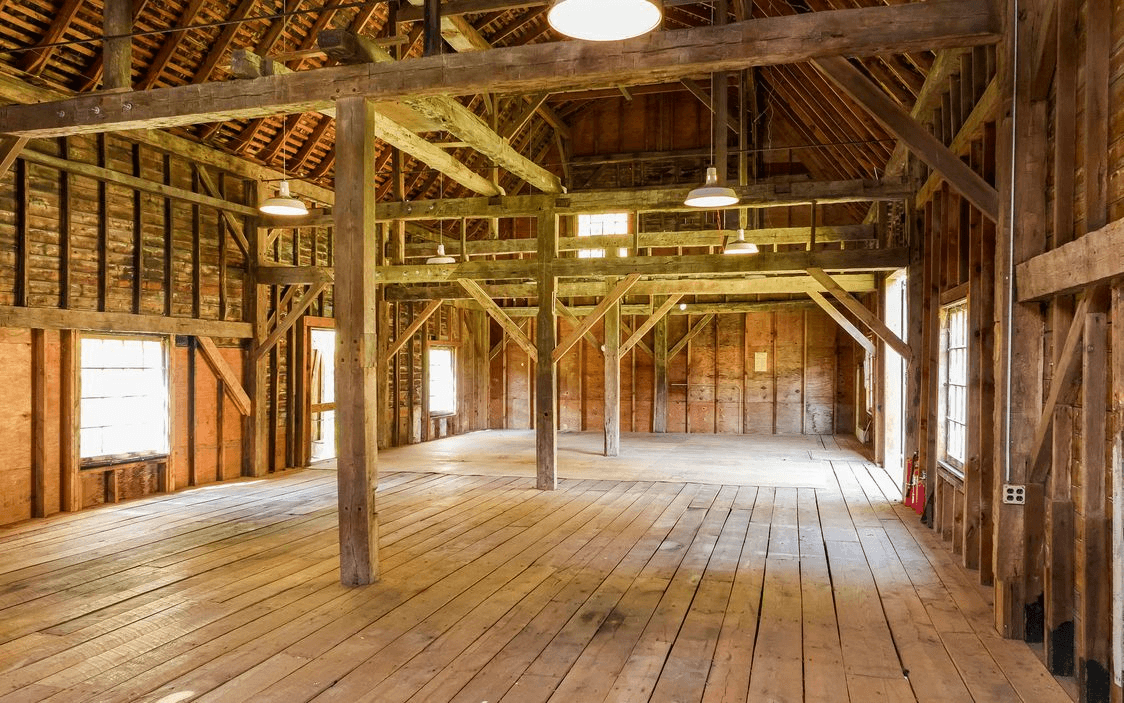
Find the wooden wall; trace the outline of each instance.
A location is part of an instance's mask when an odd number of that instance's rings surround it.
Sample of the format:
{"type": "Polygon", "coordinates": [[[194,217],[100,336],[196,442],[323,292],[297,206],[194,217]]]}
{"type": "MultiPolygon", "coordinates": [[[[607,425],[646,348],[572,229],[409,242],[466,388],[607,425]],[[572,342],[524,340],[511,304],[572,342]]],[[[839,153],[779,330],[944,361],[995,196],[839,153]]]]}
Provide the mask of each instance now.
{"type": "MultiPolygon", "coordinates": [[[[779,311],[715,315],[669,364],[669,389],[666,427],[668,432],[784,435],[850,433],[855,431],[854,401],[856,352],[854,343],[819,308],[795,309],[790,305],[779,311]],[[764,354],[764,370],[757,371],[756,354],[764,354]]],[[[564,431],[600,431],[604,425],[604,361],[600,349],[585,338],[559,361],[559,430],[564,431]]],[[[489,421],[491,428],[530,429],[533,401],[533,365],[518,344],[506,343],[497,325],[492,326],[492,345],[503,345],[491,362],[491,399],[489,421]]],[[[653,423],[654,359],[638,345],[623,356],[621,379],[621,427],[624,432],[651,432],[653,423]]],[[[687,312],[668,316],[668,336],[670,348],[705,317],[687,312]]],[[[630,329],[637,329],[645,319],[625,314],[621,322],[630,329]]],[[[570,334],[577,325],[567,320],[560,321],[560,338],[570,334]]],[[[604,339],[600,323],[591,331],[597,340],[604,339]]],[[[654,331],[645,336],[647,346],[653,343],[654,331]]]]}

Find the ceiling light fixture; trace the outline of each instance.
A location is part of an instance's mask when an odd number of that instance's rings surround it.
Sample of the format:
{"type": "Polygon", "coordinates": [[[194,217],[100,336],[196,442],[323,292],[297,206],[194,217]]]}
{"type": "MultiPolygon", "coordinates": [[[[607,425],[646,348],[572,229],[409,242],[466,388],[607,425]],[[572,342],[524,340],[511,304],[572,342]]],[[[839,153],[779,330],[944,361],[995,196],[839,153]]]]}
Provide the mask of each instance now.
{"type": "Polygon", "coordinates": [[[733,189],[719,184],[718,179],[717,168],[712,166],[707,168],[706,182],[703,186],[691,190],[684,202],[688,207],[705,208],[716,208],[734,206],[739,202],[739,198],[733,189]]]}
{"type": "Polygon", "coordinates": [[[292,196],[288,179],[281,181],[276,195],[261,202],[259,206],[259,211],[265,214],[283,216],[303,216],[308,215],[308,209],[302,201],[292,196]]]}
{"type": "Polygon", "coordinates": [[[662,19],[662,0],[554,0],[548,14],[548,22],[552,28],[569,37],[592,41],[614,41],[632,38],[648,33],[657,27],[662,19]]]}
{"type": "Polygon", "coordinates": [[[446,255],[444,244],[442,243],[438,245],[436,255],[427,259],[427,265],[437,265],[454,264],[457,262],[453,257],[446,255]]]}
{"type": "Polygon", "coordinates": [[[757,254],[759,251],[757,245],[745,240],[745,230],[740,228],[737,230],[737,239],[727,244],[724,249],[724,254],[730,255],[749,254],[757,254]]]}
{"type": "MultiPolygon", "coordinates": [[[[287,178],[287,155],[285,149],[286,144],[282,144],[280,151],[282,156],[282,173],[284,177],[280,182],[277,195],[266,199],[259,204],[259,211],[265,214],[288,217],[308,216],[309,212],[307,206],[300,200],[292,196],[289,182],[287,178]]],[[[281,37],[284,37],[287,26],[288,14],[283,0],[281,11],[282,15],[282,30],[281,37]]],[[[282,124],[282,135],[284,135],[284,124],[282,124]]]]}

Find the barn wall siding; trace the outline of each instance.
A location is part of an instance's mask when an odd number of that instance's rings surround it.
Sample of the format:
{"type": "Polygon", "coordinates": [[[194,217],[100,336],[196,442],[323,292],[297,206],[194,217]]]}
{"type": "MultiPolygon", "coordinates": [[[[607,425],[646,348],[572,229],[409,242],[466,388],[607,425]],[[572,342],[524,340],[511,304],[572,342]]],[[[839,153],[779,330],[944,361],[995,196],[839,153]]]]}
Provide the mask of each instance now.
{"type": "MultiPolygon", "coordinates": [[[[825,313],[817,309],[790,311],[716,315],[669,364],[668,431],[685,433],[786,435],[854,433],[855,362],[854,344],[825,313]],[[764,370],[757,371],[757,354],[764,354],[764,370]]],[[[604,421],[604,362],[600,347],[604,327],[599,323],[590,331],[598,343],[583,338],[559,362],[559,430],[564,431],[601,431],[604,421]]],[[[493,344],[503,344],[503,352],[491,362],[491,428],[530,429],[533,405],[531,375],[533,366],[519,345],[505,342],[497,325],[493,330],[493,344]]],[[[638,345],[625,354],[621,362],[621,426],[623,432],[652,432],[654,359],[638,345]]],[[[668,317],[670,347],[704,318],[700,315],[682,314],[668,317]]],[[[576,322],[561,320],[559,338],[566,338],[578,327],[576,322]]],[[[624,315],[624,326],[634,330],[644,323],[643,317],[624,315]]],[[[653,333],[647,334],[644,341],[651,345],[653,333]]]]}

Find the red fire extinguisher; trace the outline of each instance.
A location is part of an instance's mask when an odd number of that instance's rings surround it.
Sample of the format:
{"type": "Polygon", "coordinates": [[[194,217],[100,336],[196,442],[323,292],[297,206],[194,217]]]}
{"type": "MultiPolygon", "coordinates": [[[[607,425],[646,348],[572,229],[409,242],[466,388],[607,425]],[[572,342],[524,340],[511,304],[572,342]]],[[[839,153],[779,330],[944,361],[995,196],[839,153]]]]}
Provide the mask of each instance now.
{"type": "Polygon", "coordinates": [[[905,503],[920,515],[923,511],[925,502],[925,477],[920,465],[918,452],[916,452],[907,460],[906,473],[908,480],[905,503]]]}

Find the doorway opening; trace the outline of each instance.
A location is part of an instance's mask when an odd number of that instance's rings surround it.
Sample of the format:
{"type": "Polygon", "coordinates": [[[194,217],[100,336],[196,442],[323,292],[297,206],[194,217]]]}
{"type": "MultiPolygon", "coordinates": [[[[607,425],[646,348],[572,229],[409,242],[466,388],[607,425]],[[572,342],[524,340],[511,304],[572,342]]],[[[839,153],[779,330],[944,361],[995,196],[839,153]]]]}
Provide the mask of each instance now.
{"type": "Polygon", "coordinates": [[[337,452],[335,425],[335,408],[334,357],[336,341],[336,333],[334,329],[326,328],[309,328],[309,376],[310,424],[309,433],[312,462],[319,462],[336,458],[337,452]]]}
{"type": "MultiPolygon", "coordinates": [[[[900,486],[904,486],[907,478],[905,474],[905,393],[907,368],[901,356],[892,352],[887,351],[884,367],[885,376],[883,380],[884,396],[882,400],[884,409],[885,427],[884,458],[886,471],[900,486]]],[[[907,342],[907,321],[909,312],[907,308],[907,273],[903,270],[890,275],[886,281],[886,324],[898,337],[907,342]]]]}

